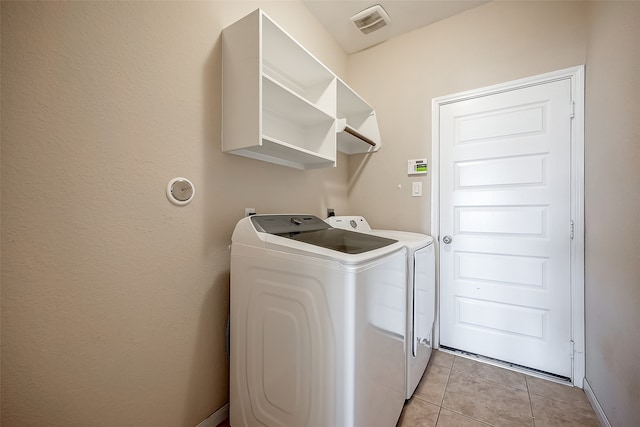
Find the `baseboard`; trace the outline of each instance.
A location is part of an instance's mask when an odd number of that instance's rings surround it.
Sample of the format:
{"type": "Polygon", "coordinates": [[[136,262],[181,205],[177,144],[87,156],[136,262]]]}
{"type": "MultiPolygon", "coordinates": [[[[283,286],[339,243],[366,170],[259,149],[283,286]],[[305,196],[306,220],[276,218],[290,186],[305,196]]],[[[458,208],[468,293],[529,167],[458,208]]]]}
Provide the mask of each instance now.
{"type": "Polygon", "coordinates": [[[611,427],[611,425],[607,418],[592,389],[586,377],[583,384],[583,389],[600,422],[602,426],[607,427],[611,427]]]}
{"type": "Polygon", "coordinates": [[[227,403],[196,426],[197,427],[215,427],[227,419],[229,415],[229,403],[227,403]]]}

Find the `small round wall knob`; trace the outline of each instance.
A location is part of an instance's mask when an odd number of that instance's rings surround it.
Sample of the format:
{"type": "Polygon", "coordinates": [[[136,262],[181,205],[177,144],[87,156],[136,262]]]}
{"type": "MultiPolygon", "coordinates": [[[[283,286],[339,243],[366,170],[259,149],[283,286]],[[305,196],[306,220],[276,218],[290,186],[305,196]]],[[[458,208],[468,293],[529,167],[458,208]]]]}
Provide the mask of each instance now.
{"type": "Polygon", "coordinates": [[[177,177],[170,181],[167,187],[167,196],[169,200],[173,203],[177,205],[184,205],[189,203],[193,198],[195,194],[195,188],[192,183],[188,179],[181,177],[177,177]]]}

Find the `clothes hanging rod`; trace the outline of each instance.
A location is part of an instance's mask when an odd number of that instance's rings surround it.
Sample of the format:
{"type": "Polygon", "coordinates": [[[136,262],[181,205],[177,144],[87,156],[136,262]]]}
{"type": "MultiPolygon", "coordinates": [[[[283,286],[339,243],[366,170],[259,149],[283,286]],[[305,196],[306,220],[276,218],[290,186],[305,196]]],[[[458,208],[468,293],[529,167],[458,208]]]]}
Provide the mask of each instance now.
{"type": "Polygon", "coordinates": [[[377,145],[376,142],[373,141],[347,125],[345,125],[344,131],[357,138],[361,140],[374,147],[377,145]]]}

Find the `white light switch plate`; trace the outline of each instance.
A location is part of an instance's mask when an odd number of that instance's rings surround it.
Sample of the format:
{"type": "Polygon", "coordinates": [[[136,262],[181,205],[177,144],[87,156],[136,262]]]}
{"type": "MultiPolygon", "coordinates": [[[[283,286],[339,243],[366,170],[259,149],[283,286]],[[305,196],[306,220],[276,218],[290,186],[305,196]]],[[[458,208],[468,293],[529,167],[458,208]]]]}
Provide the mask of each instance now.
{"type": "Polygon", "coordinates": [[[418,182],[412,182],[412,196],[414,197],[418,197],[422,196],[422,182],[418,182]]]}

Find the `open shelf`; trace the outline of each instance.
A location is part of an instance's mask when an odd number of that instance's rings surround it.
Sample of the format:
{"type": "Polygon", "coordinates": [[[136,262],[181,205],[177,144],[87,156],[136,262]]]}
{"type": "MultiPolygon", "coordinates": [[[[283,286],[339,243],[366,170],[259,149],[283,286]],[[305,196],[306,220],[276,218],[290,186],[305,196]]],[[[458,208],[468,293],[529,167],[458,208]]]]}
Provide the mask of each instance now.
{"type": "Polygon", "coordinates": [[[223,126],[222,151],[300,169],[336,166],[337,150],[349,153],[375,151],[380,147],[374,110],[334,74],[265,14],[260,8],[224,29],[222,40],[223,64],[223,126]],[[354,136],[342,131],[345,121],[354,136]],[[357,135],[363,136],[374,145],[362,141],[357,135]],[[354,139],[345,143],[345,137],[354,139]]]}
{"type": "Polygon", "coordinates": [[[261,139],[262,144],[231,152],[242,156],[285,166],[303,170],[330,167],[334,167],[336,162],[334,158],[326,158],[308,150],[301,149],[271,137],[266,136],[261,139]]]}
{"type": "Polygon", "coordinates": [[[373,108],[345,83],[341,80],[337,78],[337,113],[338,123],[337,150],[349,154],[354,154],[372,152],[378,151],[382,145],[377,123],[377,119],[373,108]]]}

